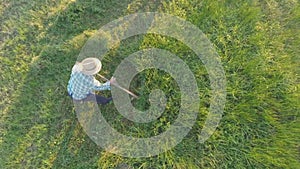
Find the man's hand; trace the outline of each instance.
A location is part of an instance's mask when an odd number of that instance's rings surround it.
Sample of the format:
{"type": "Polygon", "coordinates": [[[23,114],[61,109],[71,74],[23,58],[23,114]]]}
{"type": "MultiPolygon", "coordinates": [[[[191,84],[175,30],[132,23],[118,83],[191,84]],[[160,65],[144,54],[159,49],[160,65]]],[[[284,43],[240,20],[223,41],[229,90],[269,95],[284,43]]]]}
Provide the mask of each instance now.
{"type": "Polygon", "coordinates": [[[117,84],[116,78],[114,77],[113,77],[110,79],[110,83],[113,84],[117,84]]]}

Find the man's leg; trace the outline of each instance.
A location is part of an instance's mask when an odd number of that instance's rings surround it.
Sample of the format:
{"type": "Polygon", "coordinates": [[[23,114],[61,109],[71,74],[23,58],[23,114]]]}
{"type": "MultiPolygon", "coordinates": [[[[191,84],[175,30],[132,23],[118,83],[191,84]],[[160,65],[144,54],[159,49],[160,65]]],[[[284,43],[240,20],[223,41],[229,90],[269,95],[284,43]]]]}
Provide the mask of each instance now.
{"type": "Polygon", "coordinates": [[[111,100],[112,102],[112,97],[108,98],[101,96],[96,94],[95,97],[96,95],[96,100],[98,104],[100,104],[104,105],[110,102],[111,100]]]}
{"type": "Polygon", "coordinates": [[[108,103],[112,100],[112,97],[108,98],[95,94],[90,94],[83,100],[86,101],[93,101],[95,96],[97,104],[101,104],[104,105],[108,103]]]}

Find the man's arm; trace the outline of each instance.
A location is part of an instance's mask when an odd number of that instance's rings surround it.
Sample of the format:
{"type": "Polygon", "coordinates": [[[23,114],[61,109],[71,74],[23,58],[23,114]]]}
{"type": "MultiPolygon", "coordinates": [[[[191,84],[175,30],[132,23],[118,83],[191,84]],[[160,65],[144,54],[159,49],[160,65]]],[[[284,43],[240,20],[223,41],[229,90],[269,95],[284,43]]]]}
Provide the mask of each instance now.
{"type": "Polygon", "coordinates": [[[110,81],[108,81],[105,83],[101,84],[98,80],[94,79],[94,90],[100,91],[107,90],[111,90],[110,83],[110,81]]]}

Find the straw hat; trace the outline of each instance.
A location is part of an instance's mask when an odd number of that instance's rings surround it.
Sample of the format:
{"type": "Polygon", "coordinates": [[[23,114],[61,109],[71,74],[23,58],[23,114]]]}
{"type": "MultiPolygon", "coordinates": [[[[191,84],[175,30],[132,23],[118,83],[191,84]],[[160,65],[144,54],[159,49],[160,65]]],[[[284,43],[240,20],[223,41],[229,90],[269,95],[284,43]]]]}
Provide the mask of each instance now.
{"type": "Polygon", "coordinates": [[[83,73],[87,75],[94,75],[100,71],[102,66],[101,61],[99,59],[95,58],[87,58],[83,60],[80,64],[80,65],[82,72],[83,73]]]}

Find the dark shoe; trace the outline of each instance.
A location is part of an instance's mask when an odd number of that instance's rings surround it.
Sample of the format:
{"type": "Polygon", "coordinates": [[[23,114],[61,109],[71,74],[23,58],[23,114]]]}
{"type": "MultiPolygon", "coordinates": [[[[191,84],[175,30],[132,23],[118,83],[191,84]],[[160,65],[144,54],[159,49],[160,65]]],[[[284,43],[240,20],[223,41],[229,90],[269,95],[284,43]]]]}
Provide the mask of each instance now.
{"type": "Polygon", "coordinates": [[[110,97],[108,98],[106,103],[108,103],[112,101],[113,99],[114,98],[110,97]]]}
{"type": "Polygon", "coordinates": [[[112,97],[109,97],[109,99],[108,97],[104,103],[100,103],[101,105],[105,105],[109,103],[113,100],[112,97]]]}

